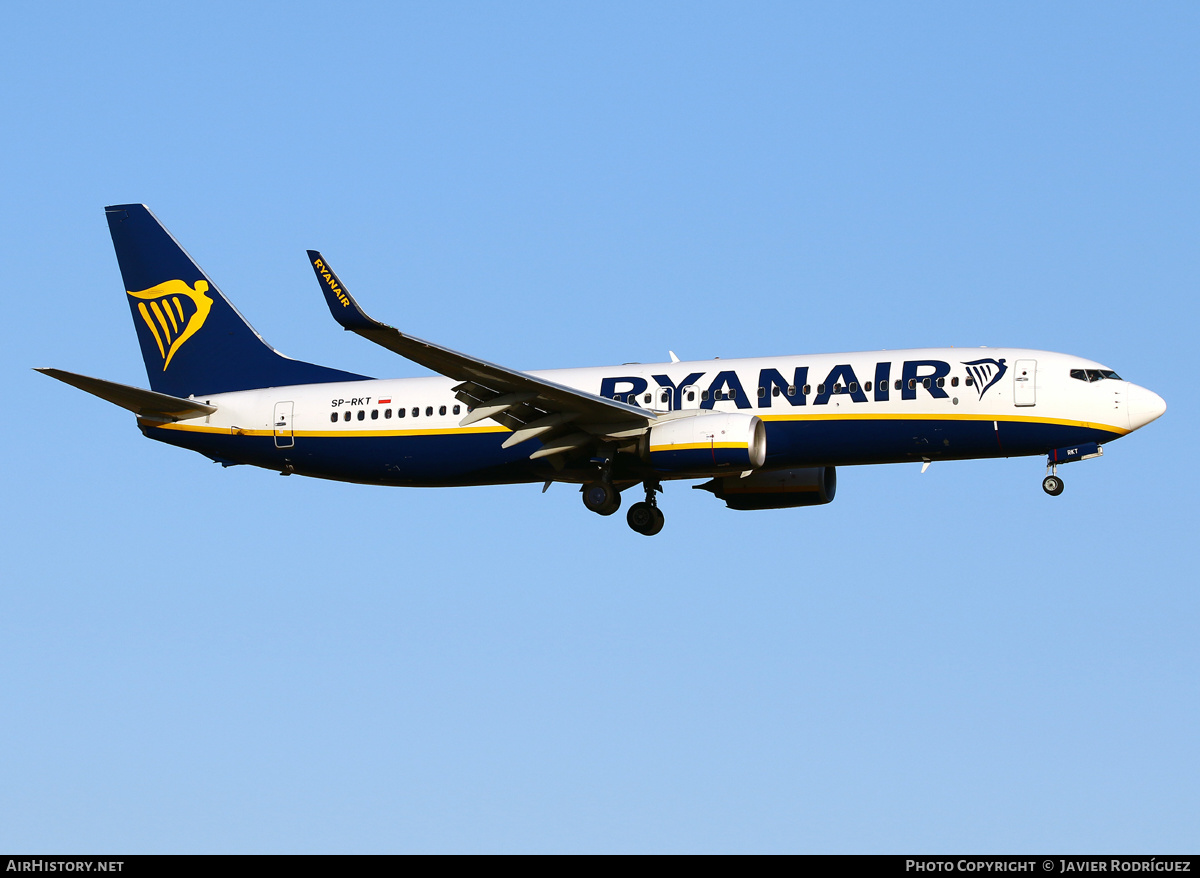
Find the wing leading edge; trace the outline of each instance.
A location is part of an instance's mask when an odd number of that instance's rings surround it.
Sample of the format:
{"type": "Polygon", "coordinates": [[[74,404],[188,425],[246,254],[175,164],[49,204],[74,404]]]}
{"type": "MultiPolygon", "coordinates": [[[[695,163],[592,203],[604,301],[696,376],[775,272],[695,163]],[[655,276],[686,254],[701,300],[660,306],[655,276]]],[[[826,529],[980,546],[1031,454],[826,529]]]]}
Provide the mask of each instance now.
{"type": "Polygon", "coordinates": [[[471,408],[460,424],[465,425],[490,418],[513,431],[503,445],[507,448],[540,436],[542,445],[530,458],[549,457],[554,464],[561,465],[561,456],[589,445],[602,438],[625,439],[642,434],[656,419],[655,414],[636,406],[590,394],[490,362],[405,334],[366,315],[319,252],[309,249],[308,256],[332,316],[344,328],[414,362],[460,382],[454,389],[457,398],[471,408]]]}

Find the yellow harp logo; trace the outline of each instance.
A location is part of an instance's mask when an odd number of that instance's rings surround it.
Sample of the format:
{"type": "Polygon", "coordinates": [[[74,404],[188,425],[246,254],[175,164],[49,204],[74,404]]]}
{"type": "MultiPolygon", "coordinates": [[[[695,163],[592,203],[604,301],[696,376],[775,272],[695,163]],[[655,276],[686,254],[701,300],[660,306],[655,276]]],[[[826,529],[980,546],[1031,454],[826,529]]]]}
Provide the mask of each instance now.
{"type": "Polygon", "coordinates": [[[137,304],[137,309],[153,336],[164,360],[163,371],[167,369],[174,355],[183,344],[202,327],[210,311],[213,300],[205,294],[210,287],[205,280],[197,280],[194,290],[181,280],[171,280],[142,291],[126,291],[129,295],[141,300],[137,304]]]}

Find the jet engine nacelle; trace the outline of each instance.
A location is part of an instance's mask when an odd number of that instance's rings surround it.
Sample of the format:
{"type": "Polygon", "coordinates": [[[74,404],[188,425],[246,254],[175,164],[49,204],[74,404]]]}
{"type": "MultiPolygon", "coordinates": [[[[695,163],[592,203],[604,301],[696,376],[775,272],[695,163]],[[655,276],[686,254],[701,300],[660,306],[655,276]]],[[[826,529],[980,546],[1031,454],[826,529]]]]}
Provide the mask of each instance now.
{"type": "Polygon", "coordinates": [[[742,510],[775,509],[827,504],[833,500],[836,492],[836,468],[831,466],[781,470],[755,473],[745,478],[734,476],[721,477],[693,487],[709,491],[726,502],[728,508],[742,510]]]}
{"type": "Polygon", "coordinates": [[[710,474],[726,470],[749,470],[761,466],[766,460],[766,433],[764,424],[757,416],[738,413],[707,413],[668,420],[654,425],[644,439],[644,456],[659,472],[710,474]]]}

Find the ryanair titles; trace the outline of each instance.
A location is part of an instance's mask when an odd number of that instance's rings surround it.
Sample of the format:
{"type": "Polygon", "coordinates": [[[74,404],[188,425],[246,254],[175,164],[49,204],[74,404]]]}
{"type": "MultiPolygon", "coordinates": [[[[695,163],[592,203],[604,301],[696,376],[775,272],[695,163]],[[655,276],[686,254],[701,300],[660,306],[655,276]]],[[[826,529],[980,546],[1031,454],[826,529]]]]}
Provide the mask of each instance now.
{"type": "MultiPolygon", "coordinates": [[[[872,372],[859,376],[851,364],[836,364],[820,381],[810,382],[810,366],[796,366],[788,376],[776,368],[761,368],[749,394],[742,381],[748,374],[730,370],[692,373],[675,382],[666,374],[649,376],[658,386],[651,391],[650,381],[640,376],[605,377],[601,383],[600,396],[637,405],[649,404],[653,408],[690,408],[711,409],[719,401],[733,401],[739,409],[771,408],[775,401],[795,406],[813,405],[827,405],[833,396],[846,396],[851,402],[886,401],[894,397],[905,400],[915,400],[920,392],[939,399],[950,397],[947,387],[958,387],[961,376],[951,377],[952,366],[944,360],[905,360],[896,368],[892,362],[876,362],[872,372]]],[[[1004,359],[964,362],[961,379],[982,398],[987,391],[995,386],[1007,370],[1004,359]]]]}

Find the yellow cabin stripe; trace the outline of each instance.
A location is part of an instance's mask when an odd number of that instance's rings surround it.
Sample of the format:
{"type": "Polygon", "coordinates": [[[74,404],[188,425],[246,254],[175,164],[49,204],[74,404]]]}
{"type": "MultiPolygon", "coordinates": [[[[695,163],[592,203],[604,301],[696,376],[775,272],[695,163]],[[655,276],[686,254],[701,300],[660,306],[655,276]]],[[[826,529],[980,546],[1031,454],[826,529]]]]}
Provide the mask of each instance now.
{"type": "MultiPolygon", "coordinates": [[[[478,427],[473,426],[462,428],[414,430],[331,430],[313,431],[291,430],[290,435],[298,437],[325,438],[360,437],[383,437],[507,433],[512,432],[499,425],[478,427]]],[[[190,432],[230,435],[234,428],[178,423],[162,424],[147,422],[147,426],[153,426],[163,429],[190,432]]],[[[270,437],[276,435],[273,429],[264,429],[236,428],[234,435],[270,437]]]]}
{"type": "MultiPolygon", "coordinates": [[[[813,414],[759,415],[764,420],[779,421],[888,420],[915,421],[948,420],[1017,423],[1037,423],[1081,427],[1124,435],[1131,430],[1113,425],[1091,422],[1015,415],[1005,416],[978,414],[925,414],[909,415],[893,413],[880,414],[858,413],[839,414],[813,414]]],[[[328,438],[456,435],[511,432],[508,428],[498,425],[400,430],[392,429],[360,430],[293,430],[292,435],[299,437],[328,438]]],[[[703,442],[652,446],[649,451],[746,448],[748,444],[740,442],[724,443],[703,442]]],[[[176,423],[165,424],[147,421],[146,425],[163,429],[229,435],[232,428],[196,424],[176,423]]],[[[274,436],[273,429],[239,428],[236,435],[255,436],[274,436]]]]}
{"type": "Polygon", "coordinates": [[[1123,435],[1130,433],[1129,429],[1113,425],[1093,422],[1032,416],[959,413],[936,414],[930,413],[915,414],[854,412],[850,413],[789,414],[783,415],[759,414],[760,419],[767,421],[792,421],[811,420],[815,421],[838,420],[889,420],[918,421],[941,420],[998,422],[1011,423],[1034,423],[1081,427],[1117,433],[1123,435]]]}

